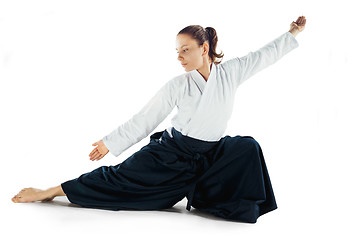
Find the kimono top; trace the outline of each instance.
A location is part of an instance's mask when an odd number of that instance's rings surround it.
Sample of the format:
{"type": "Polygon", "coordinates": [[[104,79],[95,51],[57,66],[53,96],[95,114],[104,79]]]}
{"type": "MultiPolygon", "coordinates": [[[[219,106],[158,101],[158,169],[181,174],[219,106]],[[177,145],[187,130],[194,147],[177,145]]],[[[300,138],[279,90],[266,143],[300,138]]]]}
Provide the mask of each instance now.
{"type": "Polygon", "coordinates": [[[216,141],[220,140],[224,133],[232,113],[235,94],[239,85],[258,72],[276,62],[286,54],[298,47],[298,43],[294,36],[289,32],[285,32],[280,36],[254,52],[249,52],[246,56],[233,58],[217,65],[211,62],[211,68],[209,77],[206,82],[203,77],[196,69],[174,77],[167,82],[150,100],[141,110],[130,119],[102,138],[105,145],[114,156],[118,156],[127,149],[149,135],[172,111],[175,106],[177,106],[177,113],[171,120],[172,125],[166,129],[170,136],[172,127],[186,136],[206,141],[216,141]]]}

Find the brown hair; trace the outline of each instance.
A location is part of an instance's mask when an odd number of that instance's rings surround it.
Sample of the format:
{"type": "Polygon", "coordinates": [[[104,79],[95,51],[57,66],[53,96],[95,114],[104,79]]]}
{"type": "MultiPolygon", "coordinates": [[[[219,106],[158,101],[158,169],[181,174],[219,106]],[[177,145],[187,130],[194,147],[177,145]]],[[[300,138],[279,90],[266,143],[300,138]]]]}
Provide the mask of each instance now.
{"type": "Polygon", "coordinates": [[[189,34],[192,38],[196,40],[199,46],[203,44],[206,41],[210,42],[209,43],[209,56],[212,62],[216,65],[220,63],[221,63],[222,59],[219,60],[221,61],[215,61],[216,58],[223,58],[224,54],[223,55],[222,50],[220,54],[216,54],[216,50],[218,39],[217,34],[215,29],[211,27],[206,27],[205,30],[202,26],[198,25],[189,25],[181,30],[178,34],[189,34]]]}

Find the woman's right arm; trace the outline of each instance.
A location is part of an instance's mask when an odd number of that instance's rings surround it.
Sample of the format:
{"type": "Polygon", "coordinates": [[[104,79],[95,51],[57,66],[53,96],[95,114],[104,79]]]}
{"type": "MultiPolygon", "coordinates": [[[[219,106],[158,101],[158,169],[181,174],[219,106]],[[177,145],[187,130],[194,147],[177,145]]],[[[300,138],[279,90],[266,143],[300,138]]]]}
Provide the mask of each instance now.
{"type": "Polygon", "coordinates": [[[147,136],[167,117],[176,105],[176,87],[174,79],[172,79],[165,84],[150,100],[141,110],[130,119],[102,138],[104,144],[114,156],[118,156],[127,149],[147,136]]]}

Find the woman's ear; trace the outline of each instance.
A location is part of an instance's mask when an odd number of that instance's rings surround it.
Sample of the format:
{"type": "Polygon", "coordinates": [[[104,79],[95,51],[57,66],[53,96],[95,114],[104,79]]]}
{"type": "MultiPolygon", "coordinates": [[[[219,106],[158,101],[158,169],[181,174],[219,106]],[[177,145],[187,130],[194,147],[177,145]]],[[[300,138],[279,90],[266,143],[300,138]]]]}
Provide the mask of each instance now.
{"type": "Polygon", "coordinates": [[[205,42],[203,45],[203,50],[206,55],[209,51],[209,45],[205,42]]]}

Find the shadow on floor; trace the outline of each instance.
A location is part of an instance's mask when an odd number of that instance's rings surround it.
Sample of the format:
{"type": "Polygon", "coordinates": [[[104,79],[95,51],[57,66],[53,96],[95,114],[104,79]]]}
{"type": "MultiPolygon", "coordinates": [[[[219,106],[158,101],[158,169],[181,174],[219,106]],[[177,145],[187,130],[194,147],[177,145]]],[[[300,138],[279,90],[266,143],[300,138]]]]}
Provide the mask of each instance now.
{"type": "MultiPolygon", "coordinates": [[[[227,221],[239,223],[243,223],[244,222],[233,221],[235,220],[224,219],[220,217],[215,216],[211,214],[192,207],[190,212],[186,210],[186,205],[180,202],[174,206],[170,208],[166,209],[154,210],[136,210],[128,209],[123,211],[157,211],[161,212],[178,213],[183,213],[208,219],[219,221],[227,221]]],[[[80,209],[91,209],[89,208],[85,208],[79,205],[74,204],[69,202],[65,197],[61,198],[62,197],[58,197],[58,198],[48,202],[38,202],[34,203],[37,204],[50,207],[50,206],[61,207],[68,207],[80,209]]],[[[112,212],[114,210],[100,209],[95,209],[97,210],[101,210],[108,211],[112,212]]]]}

